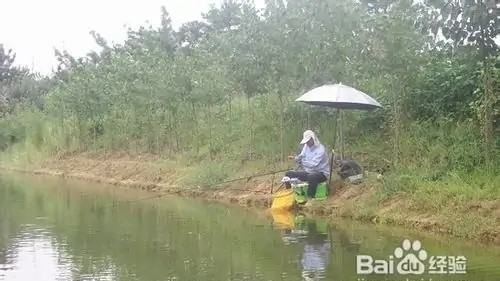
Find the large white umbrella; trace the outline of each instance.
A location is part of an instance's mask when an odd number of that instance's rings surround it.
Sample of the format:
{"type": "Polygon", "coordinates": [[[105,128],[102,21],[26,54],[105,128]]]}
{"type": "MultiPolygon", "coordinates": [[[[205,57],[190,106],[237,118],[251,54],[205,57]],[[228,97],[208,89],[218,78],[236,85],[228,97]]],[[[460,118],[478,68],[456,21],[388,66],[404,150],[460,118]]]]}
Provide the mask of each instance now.
{"type": "Polygon", "coordinates": [[[307,92],[296,100],[297,101],[303,102],[314,105],[324,106],[342,109],[352,109],[369,110],[383,107],[377,101],[368,95],[354,88],[341,84],[326,85],[315,88],[307,92]]]}
{"type": "MultiPolygon", "coordinates": [[[[307,92],[297,99],[295,100],[313,105],[324,106],[338,109],[337,117],[339,120],[340,126],[336,126],[337,133],[339,137],[340,151],[340,156],[342,160],[344,155],[343,142],[343,134],[342,130],[343,124],[342,109],[371,110],[382,107],[380,103],[368,95],[352,87],[340,83],[336,84],[324,85],[313,89],[307,92]]],[[[333,162],[333,152],[331,156],[333,162]]]]}

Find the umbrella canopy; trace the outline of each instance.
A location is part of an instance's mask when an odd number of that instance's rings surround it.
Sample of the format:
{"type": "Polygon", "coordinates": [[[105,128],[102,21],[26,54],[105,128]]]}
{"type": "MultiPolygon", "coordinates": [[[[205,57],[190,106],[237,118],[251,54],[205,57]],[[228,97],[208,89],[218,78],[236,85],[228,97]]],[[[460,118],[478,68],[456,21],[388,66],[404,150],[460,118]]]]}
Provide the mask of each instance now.
{"type": "Polygon", "coordinates": [[[309,91],[297,99],[295,100],[314,105],[324,106],[342,109],[352,109],[369,110],[383,107],[377,101],[368,95],[354,88],[338,83],[340,84],[326,85],[318,87],[309,91]]]}

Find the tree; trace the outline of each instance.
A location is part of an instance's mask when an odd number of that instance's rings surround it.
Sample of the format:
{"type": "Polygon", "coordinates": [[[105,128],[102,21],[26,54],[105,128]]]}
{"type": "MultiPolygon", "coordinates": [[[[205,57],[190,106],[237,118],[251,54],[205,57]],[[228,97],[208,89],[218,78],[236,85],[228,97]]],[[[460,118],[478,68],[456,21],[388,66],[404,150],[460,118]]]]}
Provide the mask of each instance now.
{"type": "Polygon", "coordinates": [[[433,30],[435,34],[441,32],[444,37],[453,41],[455,48],[460,46],[469,45],[475,46],[478,49],[481,60],[498,52],[499,46],[495,41],[500,32],[497,2],[493,0],[427,0],[427,3],[439,10],[434,15],[435,26],[433,30]]]}
{"type": "Polygon", "coordinates": [[[51,84],[50,79],[43,78],[38,75],[30,73],[27,68],[13,65],[16,56],[14,52],[10,49],[6,51],[1,43],[0,45],[0,115],[4,116],[5,114],[13,112],[14,108],[21,103],[33,105],[41,108],[43,103],[42,98],[47,92],[51,84]]]}
{"type": "Polygon", "coordinates": [[[242,3],[236,0],[224,0],[219,9],[213,5],[207,13],[203,14],[204,19],[205,19],[214,31],[220,32],[234,30],[238,28],[241,23],[242,11],[242,6],[246,3],[242,3]]]}
{"type": "Polygon", "coordinates": [[[171,23],[171,19],[169,14],[164,6],[162,6],[161,9],[161,25],[158,31],[159,35],[160,45],[168,54],[173,54],[176,48],[176,42],[175,33],[172,27],[171,23]]]}
{"type": "MultiPolygon", "coordinates": [[[[452,125],[481,120],[485,140],[491,144],[491,130],[496,111],[497,63],[481,64],[482,73],[477,63],[477,50],[481,45],[489,54],[493,46],[477,41],[477,34],[463,42],[448,40],[454,48],[445,48],[432,37],[431,27],[446,33],[446,20],[438,23],[438,19],[452,20],[434,6],[426,6],[422,1],[402,0],[267,0],[265,9],[259,10],[248,0],[227,0],[203,14],[204,20],[185,23],[177,32],[173,30],[168,12],[162,7],[160,25],[129,29],[126,41],[121,45],[111,45],[95,31],[91,33],[100,48],[78,59],[65,51],[56,51],[59,66],[56,74],[57,84],[50,86],[50,96],[40,98],[49,127],[59,131],[64,149],[74,149],[78,143],[81,150],[102,148],[140,153],[147,152],[169,157],[181,154],[198,159],[262,160],[269,163],[275,163],[296,147],[296,138],[305,127],[319,129],[322,138],[327,142],[333,138],[332,118],[324,110],[308,108],[293,101],[300,93],[325,83],[343,82],[367,92],[383,103],[385,108],[364,118],[354,113],[349,115],[346,131],[350,149],[363,140],[384,139],[374,145],[384,157],[393,145],[393,162],[404,168],[416,151],[407,148],[414,141],[420,145],[430,138],[426,133],[412,139],[408,128],[429,121],[441,124],[442,119],[451,120],[452,125]],[[354,130],[364,124],[372,130],[354,130]],[[434,23],[428,19],[435,15],[434,23]]],[[[39,77],[25,77],[4,85],[14,106],[31,103],[38,88],[39,77]]],[[[12,64],[12,53],[4,51],[2,64],[12,64]]],[[[480,130],[477,122],[470,135],[478,140],[480,130]]],[[[490,27],[481,28],[479,33],[494,34],[490,27]]],[[[484,157],[481,152],[474,163],[483,163],[484,157]]]]}
{"type": "Polygon", "coordinates": [[[0,44],[0,82],[12,79],[17,75],[19,74],[19,69],[14,67],[13,64],[15,60],[16,56],[12,49],[5,50],[7,49],[5,49],[3,44],[0,44]]]}
{"type": "Polygon", "coordinates": [[[209,25],[203,22],[197,21],[193,21],[182,24],[179,30],[176,34],[176,39],[178,46],[183,49],[191,50],[199,46],[200,42],[205,39],[210,29],[209,25]]]}
{"type": "Polygon", "coordinates": [[[460,47],[473,47],[477,52],[481,65],[481,79],[482,83],[478,88],[479,97],[477,100],[476,106],[482,131],[484,146],[484,153],[486,162],[493,164],[492,158],[494,154],[494,126],[495,116],[494,106],[498,103],[494,93],[497,91],[498,78],[496,73],[498,73],[498,63],[496,62],[499,50],[499,46],[496,41],[500,33],[497,1],[491,0],[429,0],[430,5],[438,9],[440,13],[435,13],[435,22],[434,33],[442,32],[443,36],[447,39],[451,40],[455,50],[460,47]]]}

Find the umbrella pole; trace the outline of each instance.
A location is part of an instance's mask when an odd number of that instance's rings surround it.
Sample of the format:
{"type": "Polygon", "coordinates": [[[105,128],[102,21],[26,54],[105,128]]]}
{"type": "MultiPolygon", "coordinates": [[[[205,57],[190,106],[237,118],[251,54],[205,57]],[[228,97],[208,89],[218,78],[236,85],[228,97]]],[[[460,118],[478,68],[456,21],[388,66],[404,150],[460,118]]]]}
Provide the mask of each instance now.
{"type": "Polygon", "coordinates": [[[340,111],[340,109],[337,109],[337,112],[335,120],[335,132],[334,137],[333,146],[331,150],[330,159],[330,167],[329,180],[328,184],[331,188],[332,189],[332,193],[335,193],[335,186],[334,188],[331,184],[332,174],[334,162],[334,156],[335,158],[334,151],[335,149],[339,139],[338,130],[340,111]]]}
{"type": "Polygon", "coordinates": [[[343,111],[339,109],[338,111],[339,113],[340,123],[339,128],[339,132],[340,154],[340,159],[343,160],[344,160],[344,143],[343,126],[343,111]]]}

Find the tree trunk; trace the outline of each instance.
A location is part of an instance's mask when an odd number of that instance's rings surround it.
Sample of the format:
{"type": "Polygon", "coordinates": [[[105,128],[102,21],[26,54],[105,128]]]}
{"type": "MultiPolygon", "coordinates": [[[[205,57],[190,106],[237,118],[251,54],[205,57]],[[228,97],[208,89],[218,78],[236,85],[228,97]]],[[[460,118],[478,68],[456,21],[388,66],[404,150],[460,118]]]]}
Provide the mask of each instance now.
{"type": "Polygon", "coordinates": [[[495,75],[494,71],[487,60],[484,65],[484,70],[482,79],[483,87],[483,97],[482,106],[480,110],[481,128],[483,137],[484,147],[484,158],[488,169],[493,169],[494,165],[495,157],[496,153],[495,152],[494,117],[494,106],[497,102],[497,98],[495,95],[495,75]]]}
{"type": "Polygon", "coordinates": [[[199,142],[198,138],[199,132],[199,128],[197,116],[197,112],[196,107],[194,102],[191,102],[192,115],[194,124],[194,128],[192,136],[193,137],[192,142],[194,142],[196,151],[196,155],[198,155],[199,151],[199,142]]]}
{"type": "Polygon", "coordinates": [[[63,102],[61,114],[60,118],[61,124],[62,135],[64,139],[63,146],[65,147],[60,148],[60,146],[57,152],[59,152],[59,150],[63,151],[64,150],[68,150],[70,147],[70,142],[67,141],[71,139],[68,139],[66,130],[65,125],[64,118],[66,110],[65,109],[65,105],[63,102]]]}
{"type": "Polygon", "coordinates": [[[162,155],[164,154],[165,146],[165,135],[166,127],[164,127],[168,124],[166,123],[167,117],[167,113],[165,109],[163,109],[161,115],[162,113],[160,131],[159,137],[160,136],[160,145],[159,149],[160,151],[160,155],[162,155]]]}
{"type": "Polygon", "coordinates": [[[177,112],[176,110],[172,111],[173,123],[175,124],[173,125],[175,144],[175,152],[179,152],[180,150],[180,149],[179,130],[178,125],[179,122],[177,112]]]}
{"type": "MultiPolygon", "coordinates": [[[[138,152],[138,141],[139,137],[140,136],[136,135],[133,140],[134,142],[134,147],[135,153],[137,156],[138,152]]],[[[134,122],[135,128],[137,131],[138,120],[137,115],[137,111],[135,107],[133,112],[134,116],[134,122]]]]}
{"type": "Polygon", "coordinates": [[[280,156],[282,164],[283,164],[285,160],[284,151],[284,104],[282,95],[279,93],[278,92],[280,104],[280,156]]]}
{"type": "Polygon", "coordinates": [[[253,111],[251,107],[251,100],[249,95],[247,95],[247,102],[249,113],[250,118],[249,135],[249,141],[248,156],[248,160],[252,160],[253,159],[252,154],[253,156],[253,147],[254,139],[253,141],[254,135],[253,137],[254,131],[253,133],[254,123],[254,116],[253,111]]]}
{"type": "Polygon", "coordinates": [[[81,140],[82,136],[82,128],[81,121],[79,117],[77,117],[78,140],[78,151],[81,152],[82,150],[82,138],[81,140]]]}
{"type": "Polygon", "coordinates": [[[208,120],[209,138],[209,151],[210,159],[213,160],[214,158],[213,151],[213,147],[212,130],[212,115],[211,111],[212,109],[210,105],[208,108],[208,120]]]}
{"type": "Polygon", "coordinates": [[[97,144],[96,146],[97,138],[97,126],[95,123],[93,126],[93,141],[94,151],[97,151],[97,144]]]}
{"type": "Polygon", "coordinates": [[[393,81],[392,87],[393,109],[392,119],[393,141],[393,166],[398,168],[400,157],[400,135],[401,123],[400,125],[401,119],[401,110],[400,99],[398,93],[395,86],[393,81]]]}
{"type": "MultiPolygon", "coordinates": [[[[229,95],[228,98],[228,104],[229,120],[232,120],[232,95],[229,95]]],[[[232,135],[233,125],[232,127],[233,122],[228,122],[229,129],[228,130],[230,135],[232,135]]]]}
{"type": "MultiPolygon", "coordinates": [[[[168,142],[167,147],[168,145],[168,151],[169,157],[171,156],[173,151],[173,147],[171,139],[171,135],[172,134],[168,133],[168,142]]],[[[173,129],[172,128],[172,121],[171,114],[169,114],[168,117],[168,129],[170,133],[173,129]]]]}

